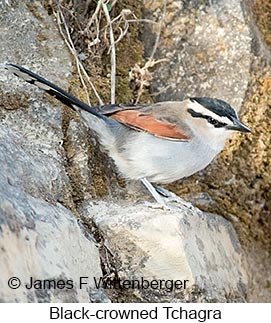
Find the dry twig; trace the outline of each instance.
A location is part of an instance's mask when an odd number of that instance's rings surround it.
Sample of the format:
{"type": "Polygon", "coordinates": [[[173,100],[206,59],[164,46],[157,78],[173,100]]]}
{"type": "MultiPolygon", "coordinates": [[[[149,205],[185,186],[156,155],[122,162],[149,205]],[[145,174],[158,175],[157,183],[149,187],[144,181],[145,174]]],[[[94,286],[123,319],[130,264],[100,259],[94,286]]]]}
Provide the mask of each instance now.
{"type": "Polygon", "coordinates": [[[109,26],[110,43],[111,51],[111,104],[113,104],[115,103],[115,99],[116,79],[116,53],[114,36],[111,19],[109,13],[108,9],[104,1],[102,0],[101,1],[103,9],[107,22],[109,26]]]}
{"type": "Polygon", "coordinates": [[[151,54],[149,58],[150,62],[151,61],[154,59],[154,56],[158,47],[160,39],[162,29],[165,16],[167,4],[167,0],[164,0],[163,2],[163,6],[162,17],[161,15],[158,31],[156,37],[155,43],[151,54]]]}
{"type": "Polygon", "coordinates": [[[147,61],[143,67],[141,67],[137,64],[133,67],[129,74],[130,81],[131,81],[135,82],[135,86],[138,88],[137,91],[137,97],[135,103],[138,103],[140,98],[144,92],[144,88],[149,87],[151,83],[152,79],[152,75],[149,69],[153,67],[157,64],[166,61],[168,61],[168,59],[163,59],[155,60],[154,57],[157,50],[160,39],[163,24],[165,16],[167,3],[167,0],[163,0],[163,10],[161,18],[160,18],[158,31],[156,37],[155,43],[151,54],[147,61]]]}
{"type": "MultiPolygon", "coordinates": [[[[116,80],[116,66],[117,62],[116,55],[116,44],[122,40],[128,33],[130,23],[136,23],[143,22],[155,24],[159,24],[155,43],[151,54],[145,65],[142,67],[135,65],[129,74],[131,81],[134,81],[138,91],[136,102],[136,104],[139,100],[146,87],[150,86],[152,78],[151,72],[148,69],[165,60],[165,59],[155,61],[154,58],[159,42],[166,10],[167,0],[164,0],[162,13],[160,21],[158,22],[146,19],[138,19],[134,13],[129,9],[124,8],[116,17],[111,18],[109,12],[113,6],[117,3],[117,0],[112,1],[109,8],[108,0],[98,0],[94,11],[85,26],[79,33],[86,38],[84,41],[90,51],[94,56],[95,50],[92,53],[92,47],[102,42],[99,36],[103,33],[109,33],[109,42],[110,44],[108,52],[111,56],[111,103],[115,104],[116,80]],[[101,18],[103,12],[106,20],[106,26],[100,29],[101,18]],[[114,31],[115,33],[119,29],[119,35],[114,37],[114,31]],[[93,27],[97,30],[92,32],[93,27]]],[[[80,59],[80,55],[87,56],[82,52],[79,56],[76,49],[77,40],[73,41],[71,37],[70,31],[61,8],[65,9],[59,3],[57,14],[57,20],[60,32],[64,39],[68,47],[75,59],[79,77],[85,92],[89,105],[88,85],[92,89],[101,106],[104,103],[95,88],[80,59]]],[[[77,21],[76,15],[67,9],[72,16],[78,26],[82,25],[80,21],[77,21]]],[[[89,9],[90,1],[86,1],[85,16],[89,9]]]]}
{"type": "Polygon", "coordinates": [[[84,67],[79,59],[74,45],[70,35],[69,30],[62,12],[60,6],[58,6],[57,19],[58,24],[60,32],[62,36],[68,47],[75,59],[78,72],[80,80],[85,91],[87,99],[89,105],[91,105],[89,98],[87,87],[84,81],[82,74],[83,71],[83,73],[98,100],[100,105],[103,105],[103,102],[96,89],[90,79],[84,67]],[[63,24],[65,28],[65,34],[63,31],[61,24],[63,24]]]}
{"type": "Polygon", "coordinates": [[[99,0],[97,4],[96,8],[93,15],[91,17],[84,30],[83,33],[86,33],[89,29],[93,23],[94,19],[96,19],[98,15],[102,4],[102,0],[99,0]]]}
{"type": "Polygon", "coordinates": [[[150,86],[152,79],[152,75],[149,69],[153,67],[157,64],[165,61],[169,61],[166,59],[161,59],[156,61],[154,60],[148,60],[143,67],[141,67],[137,64],[135,64],[135,65],[129,73],[130,82],[131,81],[135,82],[135,87],[137,87],[137,97],[135,103],[137,104],[144,91],[145,88],[150,86]]]}

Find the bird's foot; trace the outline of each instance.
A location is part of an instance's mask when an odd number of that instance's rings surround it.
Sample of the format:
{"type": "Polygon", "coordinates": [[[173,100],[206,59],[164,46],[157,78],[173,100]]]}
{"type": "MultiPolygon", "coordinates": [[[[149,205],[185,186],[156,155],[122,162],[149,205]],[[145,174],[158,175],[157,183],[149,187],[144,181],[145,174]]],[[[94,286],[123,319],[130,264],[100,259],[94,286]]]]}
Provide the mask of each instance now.
{"type": "Polygon", "coordinates": [[[173,210],[173,208],[164,203],[152,202],[147,201],[143,200],[145,201],[141,201],[141,205],[142,204],[147,207],[150,208],[154,209],[167,210],[165,211],[173,210]]]}
{"type": "Polygon", "coordinates": [[[147,202],[148,206],[152,208],[158,208],[166,210],[180,211],[181,207],[179,206],[183,206],[192,210],[193,206],[191,203],[185,201],[173,193],[163,188],[158,186],[154,187],[146,178],[142,178],[141,181],[149,191],[157,203],[154,204],[152,203],[147,202]],[[175,206],[171,204],[176,203],[175,206]]]}
{"type": "Polygon", "coordinates": [[[175,203],[180,204],[185,207],[191,209],[193,208],[193,205],[191,203],[184,200],[172,192],[164,188],[159,186],[155,186],[156,191],[162,196],[166,204],[167,202],[171,203],[175,203]]]}

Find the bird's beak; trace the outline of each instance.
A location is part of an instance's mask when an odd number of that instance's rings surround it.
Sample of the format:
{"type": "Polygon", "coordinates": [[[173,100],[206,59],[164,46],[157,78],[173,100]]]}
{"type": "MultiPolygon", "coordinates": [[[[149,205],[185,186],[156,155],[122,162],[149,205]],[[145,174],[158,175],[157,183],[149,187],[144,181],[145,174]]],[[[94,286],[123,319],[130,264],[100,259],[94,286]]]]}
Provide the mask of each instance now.
{"type": "Polygon", "coordinates": [[[233,119],[235,120],[231,120],[233,121],[233,125],[228,125],[226,128],[230,130],[238,131],[246,133],[251,132],[250,128],[248,127],[238,119],[233,119]]]}

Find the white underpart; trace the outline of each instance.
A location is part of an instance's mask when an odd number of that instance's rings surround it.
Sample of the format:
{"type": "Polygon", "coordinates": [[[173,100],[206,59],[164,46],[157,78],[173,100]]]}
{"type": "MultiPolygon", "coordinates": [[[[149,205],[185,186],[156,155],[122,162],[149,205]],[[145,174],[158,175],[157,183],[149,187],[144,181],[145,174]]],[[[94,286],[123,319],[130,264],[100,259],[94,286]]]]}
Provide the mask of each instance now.
{"type": "Polygon", "coordinates": [[[200,135],[195,135],[189,142],[181,141],[171,141],[156,137],[146,132],[141,132],[132,130],[128,138],[125,138],[125,149],[120,150],[117,143],[118,137],[122,134],[114,131],[114,129],[110,129],[107,123],[103,120],[99,119],[85,111],[81,111],[81,115],[89,127],[98,133],[99,141],[105,148],[110,156],[115,162],[120,172],[128,179],[139,180],[146,178],[151,182],[162,183],[169,183],[182,178],[187,177],[206,167],[223,148],[227,137],[231,133],[223,128],[217,128],[211,127],[208,132],[212,138],[200,135]]]}

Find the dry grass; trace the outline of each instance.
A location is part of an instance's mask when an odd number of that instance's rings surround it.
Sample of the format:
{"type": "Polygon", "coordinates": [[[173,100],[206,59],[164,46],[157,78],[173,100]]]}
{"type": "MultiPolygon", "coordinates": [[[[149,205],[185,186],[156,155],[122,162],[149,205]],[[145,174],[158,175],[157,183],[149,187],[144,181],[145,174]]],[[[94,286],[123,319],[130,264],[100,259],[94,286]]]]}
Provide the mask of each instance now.
{"type": "Polygon", "coordinates": [[[166,8],[167,1],[164,0],[163,12],[159,21],[154,21],[140,18],[141,14],[140,6],[132,0],[120,1],[116,0],[112,1],[105,0],[85,1],[75,0],[71,1],[63,0],[44,0],[43,2],[49,13],[55,16],[61,33],[70,51],[74,58],[78,77],[83,90],[81,97],[91,105],[108,103],[110,97],[111,104],[119,101],[119,97],[127,96],[126,100],[121,100],[120,102],[134,102],[138,103],[140,99],[145,99],[147,93],[147,101],[151,100],[147,91],[150,86],[152,79],[152,75],[151,70],[156,64],[165,61],[162,59],[155,60],[154,57],[158,46],[166,8]],[[146,60],[143,59],[143,46],[139,40],[140,30],[144,23],[157,24],[158,28],[156,40],[151,56],[146,60]],[[125,73],[126,75],[119,75],[125,73]]]}

